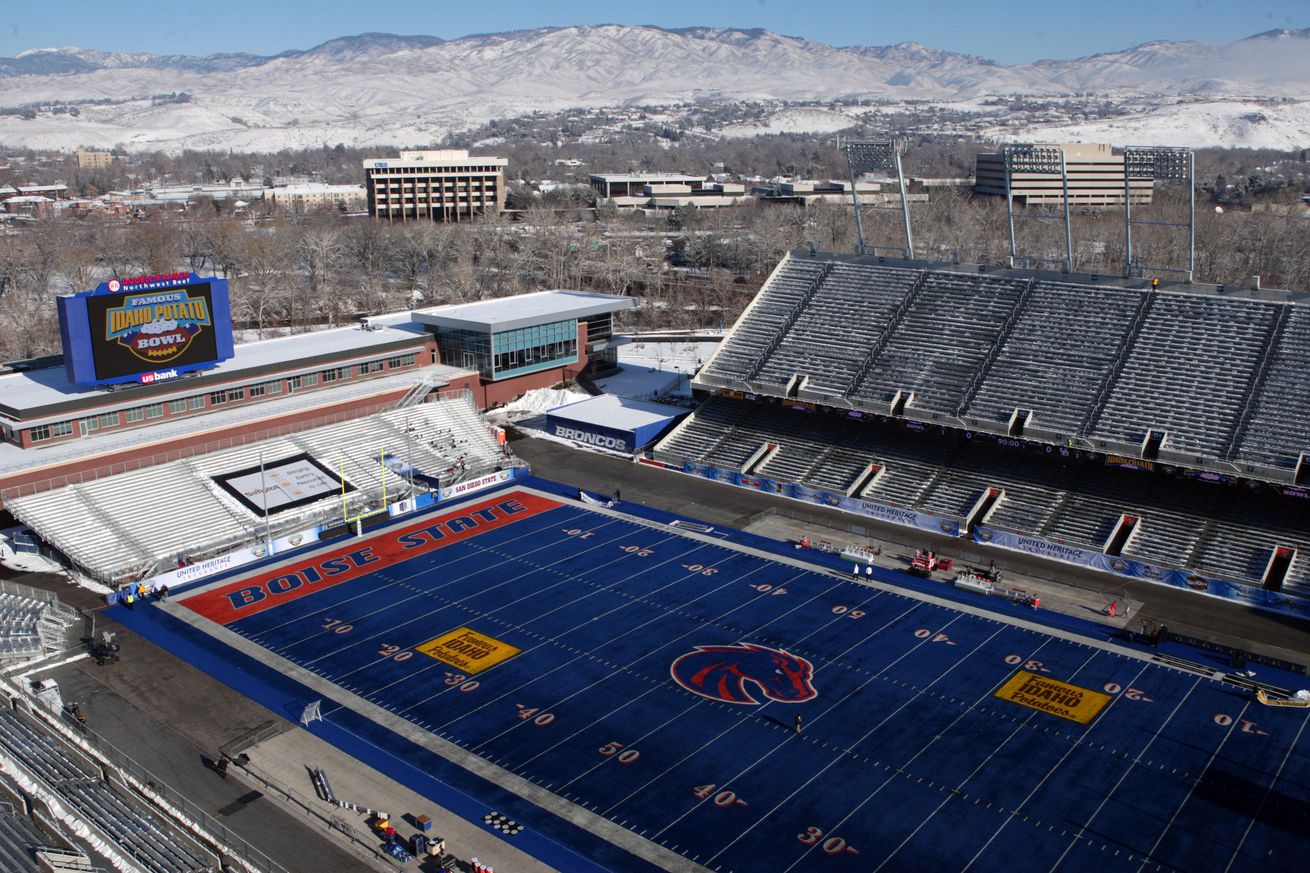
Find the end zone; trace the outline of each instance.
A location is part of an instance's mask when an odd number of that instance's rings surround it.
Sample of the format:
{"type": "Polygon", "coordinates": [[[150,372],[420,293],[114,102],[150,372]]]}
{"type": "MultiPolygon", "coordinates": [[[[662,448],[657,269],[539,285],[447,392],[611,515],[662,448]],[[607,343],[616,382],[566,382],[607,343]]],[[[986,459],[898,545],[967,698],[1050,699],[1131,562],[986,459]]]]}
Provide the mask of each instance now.
{"type": "Polygon", "coordinates": [[[314,592],[349,581],[408,558],[428,553],[484,532],[504,526],[559,506],[558,502],[537,494],[518,490],[505,493],[403,526],[315,554],[303,555],[292,561],[233,582],[220,583],[179,600],[186,608],[220,625],[226,625],[314,592]]]}

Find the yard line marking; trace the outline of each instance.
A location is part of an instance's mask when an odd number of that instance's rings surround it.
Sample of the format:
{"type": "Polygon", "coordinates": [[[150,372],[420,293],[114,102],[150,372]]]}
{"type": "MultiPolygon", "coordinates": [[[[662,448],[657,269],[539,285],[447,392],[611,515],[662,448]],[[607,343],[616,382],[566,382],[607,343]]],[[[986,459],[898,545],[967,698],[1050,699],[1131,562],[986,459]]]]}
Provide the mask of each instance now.
{"type": "MultiPolygon", "coordinates": [[[[948,795],[884,860],[875,870],[874,873],[884,868],[900,850],[906,846],[953,798],[955,792],[962,790],[974,776],[990,763],[1001,750],[1016,736],[1033,722],[1041,711],[1034,710],[1027,718],[1017,724],[1014,730],[963,780],[948,795]]],[[[930,741],[912,758],[903,765],[902,769],[929,749],[933,743],[953,727],[979,704],[995,693],[996,687],[994,684],[989,694],[970,705],[968,709],[930,741]]],[[[832,830],[839,828],[892,780],[888,779],[854,809],[849,812],[832,830]]],[[[1100,653],[1094,651],[1065,681],[1071,683],[1100,653]]],[[[1049,637],[1034,652],[1038,651],[1050,641],[1049,637]]],[[[1146,670],[1144,665],[1138,676],[1146,670]]],[[[807,852],[812,851],[812,846],[807,852]]],[[[1075,744],[1080,740],[1074,740],[1075,744]]]]}
{"type": "Polygon", "coordinates": [[[1269,784],[1258,806],[1233,853],[1233,854],[1223,873],[1228,873],[1238,856],[1254,825],[1259,818],[1272,792],[1303,733],[1309,720],[1303,719],[1294,739],[1280,763],[1279,767],[1269,784]]]}
{"type": "Polygon", "coordinates": [[[1223,747],[1235,732],[1243,717],[1251,704],[1250,700],[1246,700],[1238,717],[1234,718],[1223,738],[1211,754],[1201,771],[1193,782],[1184,798],[1177,808],[1151,848],[1146,852],[1142,863],[1139,867],[1139,871],[1144,869],[1167,834],[1172,827],[1178,815],[1187,804],[1195,790],[1197,784],[1202,780],[1223,747]]]}
{"type": "MultiPolygon", "coordinates": [[[[607,815],[613,810],[633,797],[656,783],[670,771],[677,768],[726,735],[746,723],[750,723],[751,719],[743,717],[697,749],[689,753],[609,807],[603,814],[607,815]]],[[[860,641],[848,648],[844,654],[861,645],[891,624],[913,611],[916,607],[911,605],[907,610],[877,629],[869,632],[860,641]]],[[[815,668],[815,676],[827,668],[835,665],[837,658],[815,668]]],[[[805,640],[829,626],[823,625],[800,639],[805,640]]],[[[876,592],[873,596],[861,602],[861,606],[866,605],[878,596],[876,592]]],[[[832,705],[836,706],[849,697],[845,695],[832,705]]],[[[840,615],[830,620],[829,625],[840,620],[840,615]]]]}
{"type": "MultiPolygon", "coordinates": [[[[968,660],[970,656],[976,652],[1005,630],[1002,626],[951,665],[930,683],[912,696],[876,724],[848,748],[852,750],[886,724],[889,720],[916,700],[930,687],[943,679],[955,669],[968,660]]],[[[712,862],[757,827],[766,819],[789,802],[795,796],[843,759],[844,755],[839,755],[826,765],[818,770],[805,782],[767,812],[711,857],[712,862]]],[[[920,646],[929,644],[932,639],[931,635],[921,639],[920,646]]],[[[758,761],[746,770],[752,769],[760,763],[758,761]]],[[[943,627],[948,627],[958,619],[953,620],[943,627]]],[[[820,715],[815,721],[824,717],[820,715]]],[[[909,652],[901,657],[906,657],[909,652]]]]}
{"type": "Polygon", "coordinates": [[[1123,773],[1083,825],[1078,830],[1062,854],[1053,864],[1051,868],[1052,873],[1059,868],[1064,859],[1077,844],[1085,832],[1126,779],[1148,751],[1202,680],[1199,675],[1167,717],[1154,732],[1149,740],[1129,763],[1123,773]]]}

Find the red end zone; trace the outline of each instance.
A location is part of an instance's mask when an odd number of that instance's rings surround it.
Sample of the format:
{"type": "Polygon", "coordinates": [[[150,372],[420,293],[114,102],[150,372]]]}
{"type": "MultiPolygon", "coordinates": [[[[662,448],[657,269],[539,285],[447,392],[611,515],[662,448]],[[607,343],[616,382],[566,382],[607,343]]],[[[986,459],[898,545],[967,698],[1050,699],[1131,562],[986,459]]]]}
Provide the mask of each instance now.
{"type": "Polygon", "coordinates": [[[325,588],[348,581],[416,555],[424,554],[482,533],[535,515],[562,505],[554,500],[521,491],[512,491],[363,539],[353,540],[332,550],[304,557],[297,563],[261,573],[182,600],[184,606],[207,619],[224,625],[325,588]]]}

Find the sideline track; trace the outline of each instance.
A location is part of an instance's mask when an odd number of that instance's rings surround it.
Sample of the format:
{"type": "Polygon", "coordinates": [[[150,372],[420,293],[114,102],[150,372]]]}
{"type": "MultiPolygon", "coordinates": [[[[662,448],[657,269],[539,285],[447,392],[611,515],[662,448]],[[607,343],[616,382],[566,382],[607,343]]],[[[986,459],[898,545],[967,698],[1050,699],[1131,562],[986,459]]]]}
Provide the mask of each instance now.
{"type": "Polygon", "coordinates": [[[1253,706],[1241,689],[1153,662],[1149,654],[1105,641],[1105,628],[1072,619],[961,606],[942,587],[884,570],[871,585],[798,559],[780,544],[741,534],[715,538],[668,527],[670,516],[640,507],[586,507],[563,486],[529,478],[356,538],[337,541],[131,611],[114,606],[115,619],[293,720],[307,702],[321,698],[324,717],[310,731],[474,823],[494,809],[527,826],[507,841],[563,871],[944,869],[1273,870],[1310,849],[1310,761],[1305,754],[1304,712],[1253,706]]]}

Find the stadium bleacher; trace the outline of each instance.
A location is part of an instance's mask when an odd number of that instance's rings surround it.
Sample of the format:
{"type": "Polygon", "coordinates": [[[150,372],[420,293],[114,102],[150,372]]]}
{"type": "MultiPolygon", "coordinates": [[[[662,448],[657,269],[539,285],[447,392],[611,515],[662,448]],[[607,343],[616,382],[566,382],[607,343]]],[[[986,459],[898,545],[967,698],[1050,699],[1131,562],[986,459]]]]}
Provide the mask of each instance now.
{"type": "Polygon", "coordinates": [[[28,589],[25,594],[22,586],[11,586],[6,582],[7,590],[0,591],[0,661],[33,657],[66,648],[65,631],[80,617],[76,610],[63,604],[53,595],[28,589]]]}
{"type": "Polygon", "coordinates": [[[1288,313],[1276,350],[1270,357],[1270,365],[1263,383],[1248,401],[1250,412],[1245,422],[1245,429],[1238,437],[1234,454],[1239,458],[1276,467],[1295,468],[1297,451],[1310,453],[1310,392],[1306,391],[1307,374],[1310,370],[1310,307],[1301,306],[1288,313]]]}
{"type": "Polygon", "coordinates": [[[1143,563],[1191,569],[1243,584],[1260,585],[1271,551],[1279,545],[1300,549],[1283,585],[1288,593],[1310,595],[1310,533],[1310,507],[1306,501],[1242,493],[1243,500],[1230,500],[1229,487],[1095,465],[1076,465],[1054,456],[988,446],[959,434],[947,439],[928,437],[899,425],[798,410],[784,406],[717,396],[708,400],[652,451],[656,459],[675,464],[688,460],[848,495],[875,464],[882,473],[853,495],[888,506],[963,519],[991,487],[1003,492],[984,520],[992,526],[1095,552],[1102,551],[1123,514],[1138,518],[1137,528],[1122,550],[1123,556],[1143,563]],[[765,462],[744,471],[739,464],[767,444],[778,448],[765,462]]]}
{"type": "Polygon", "coordinates": [[[1015,408],[1032,410],[1034,426],[1069,434],[1081,432],[1087,409],[1091,407],[1111,371],[1136,316],[1151,298],[1136,290],[1039,281],[993,365],[961,415],[1002,425],[1008,422],[1015,408]],[[1051,353],[1053,349],[1063,350],[1058,356],[1051,353]]]}
{"type": "Polygon", "coordinates": [[[1157,290],[1055,278],[1046,274],[962,269],[844,255],[788,255],[694,382],[698,387],[784,397],[885,414],[899,393],[907,418],[1005,433],[1017,408],[1032,413],[1026,424],[1044,440],[1136,454],[1150,430],[1167,432],[1160,458],[1233,474],[1232,462],[1245,463],[1244,475],[1288,482],[1302,454],[1310,450],[1310,398],[1301,387],[1310,358],[1310,306],[1281,299],[1238,298],[1199,288],[1157,290]]]}
{"type": "MultiPolygon", "coordinates": [[[[216,484],[212,477],[305,452],[314,457],[359,489],[350,496],[353,512],[365,504],[379,506],[385,489],[390,500],[404,497],[405,480],[387,471],[380,457],[388,453],[447,483],[488,473],[505,462],[504,454],[468,396],[456,395],[425,403],[52,490],[10,499],[6,507],[81,567],[104,582],[136,576],[186,556],[196,559],[263,539],[265,519],[252,513],[216,484]],[[142,501],[161,498],[168,500],[170,512],[141,512],[142,501]]],[[[305,528],[329,510],[341,512],[341,495],[336,491],[318,501],[269,515],[268,524],[274,537],[305,528]]]]}
{"type": "Polygon", "coordinates": [[[133,806],[101,779],[98,767],[78,755],[74,750],[38,729],[24,717],[9,709],[0,709],[0,745],[19,760],[39,779],[56,792],[83,818],[90,822],[143,869],[157,873],[198,873],[212,869],[212,865],[198,856],[176,832],[171,831],[155,818],[133,806]]]}
{"type": "Polygon", "coordinates": [[[1223,458],[1263,356],[1272,348],[1278,316],[1285,307],[1253,301],[1232,301],[1198,295],[1159,293],[1128,354],[1118,380],[1101,405],[1089,435],[1135,445],[1143,442],[1148,428],[1168,431],[1168,449],[1211,458],[1223,458]]]}
{"type": "Polygon", "coordinates": [[[914,391],[914,408],[954,415],[973,382],[974,376],[991,352],[999,334],[1020,306],[1030,283],[1026,281],[950,273],[929,273],[912,304],[907,308],[891,337],[871,361],[859,383],[851,387],[849,397],[873,404],[890,403],[897,391],[914,391]]]}

